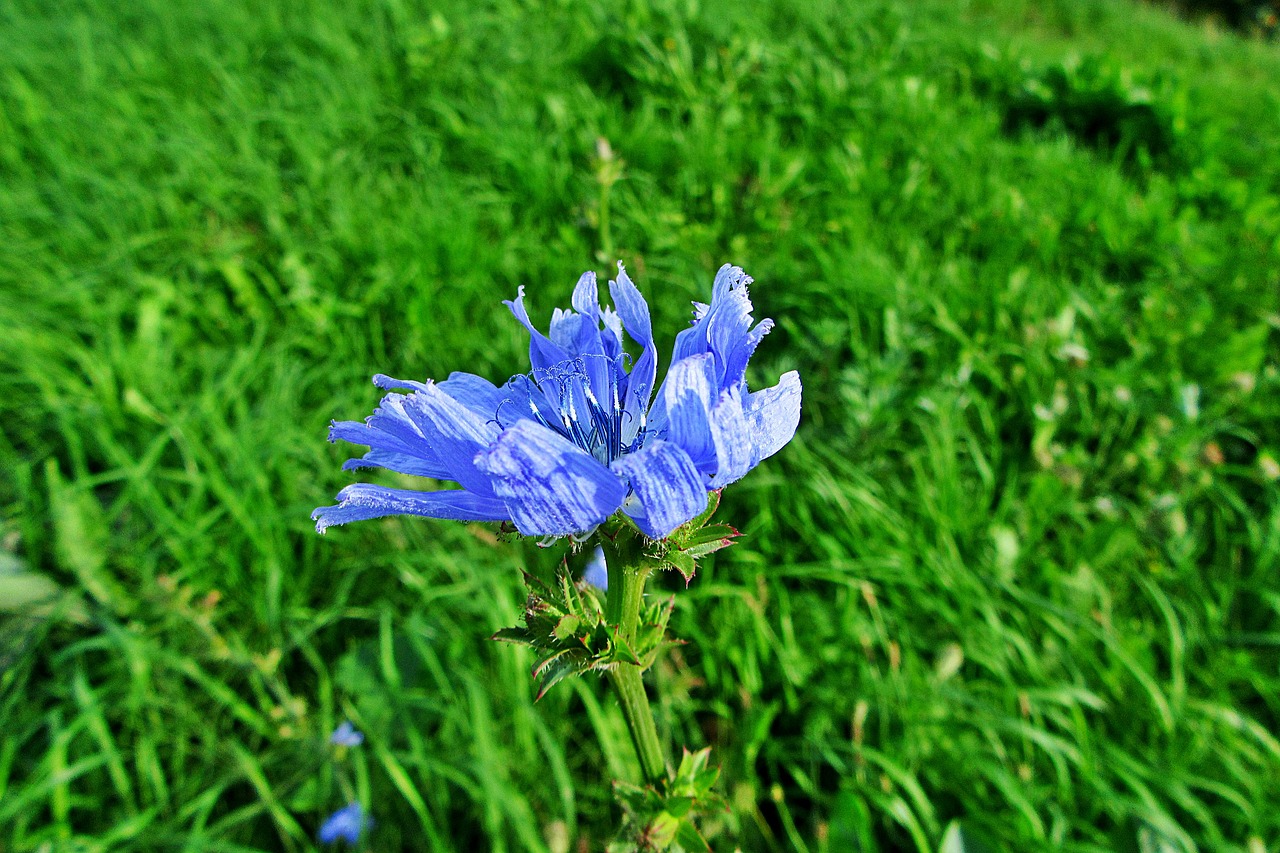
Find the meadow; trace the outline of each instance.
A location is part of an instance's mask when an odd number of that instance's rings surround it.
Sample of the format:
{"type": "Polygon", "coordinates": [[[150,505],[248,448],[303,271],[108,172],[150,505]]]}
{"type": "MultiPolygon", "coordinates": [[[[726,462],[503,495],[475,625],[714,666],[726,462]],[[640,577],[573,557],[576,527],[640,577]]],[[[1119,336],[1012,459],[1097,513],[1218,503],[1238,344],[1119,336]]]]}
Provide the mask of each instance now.
{"type": "MultiPolygon", "coordinates": [[[[495,534],[494,527],[392,517],[316,534],[308,515],[354,477],[339,467],[356,449],[325,442],[329,419],[362,419],[379,400],[372,373],[419,379],[465,369],[498,381],[525,369],[527,337],[502,304],[523,284],[540,325],[588,267],[608,275],[620,258],[650,302],[662,362],[722,262],[746,268],[758,314],[778,322],[751,364],[755,386],[798,368],[806,397],[798,438],[725,494],[719,516],[745,533],[693,579],[657,579],[678,600],[671,631],[690,642],[661,659],[651,691],[666,744],[713,747],[729,809],[705,827],[716,851],[1274,851],[1280,849],[1280,81],[1280,47],[1123,0],[970,0],[963,2],[484,1],[11,0],[0,7],[0,684],[0,851],[308,851],[324,816],[357,797],[375,817],[365,850],[600,851],[619,821],[609,786],[637,763],[613,697],[595,677],[559,685],[535,704],[527,653],[487,639],[521,615],[521,567],[545,574],[582,556],[495,534]],[[338,760],[327,737],[345,719],[367,737],[338,760]]],[[[362,479],[411,488],[410,478],[365,472],[362,479]]]]}

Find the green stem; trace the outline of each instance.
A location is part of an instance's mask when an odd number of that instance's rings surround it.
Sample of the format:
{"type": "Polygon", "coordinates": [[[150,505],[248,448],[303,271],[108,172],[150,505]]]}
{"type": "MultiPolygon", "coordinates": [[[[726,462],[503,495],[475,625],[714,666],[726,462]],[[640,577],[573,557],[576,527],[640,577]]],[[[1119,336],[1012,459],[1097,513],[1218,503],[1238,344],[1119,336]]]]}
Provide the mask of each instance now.
{"type": "MultiPolygon", "coordinates": [[[[627,539],[624,531],[615,542],[605,541],[608,588],[605,609],[606,618],[610,624],[619,625],[621,639],[633,647],[643,600],[644,588],[651,568],[643,562],[638,542],[627,539]]],[[[608,674],[618,696],[642,769],[645,783],[657,784],[667,778],[666,766],[643,681],[643,669],[635,664],[619,663],[608,674]]]]}
{"type": "Polygon", "coordinates": [[[610,220],[610,197],[611,183],[602,183],[600,197],[600,214],[599,221],[601,241],[601,253],[607,259],[613,259],[614,253],[611,235],[610,220]]]}

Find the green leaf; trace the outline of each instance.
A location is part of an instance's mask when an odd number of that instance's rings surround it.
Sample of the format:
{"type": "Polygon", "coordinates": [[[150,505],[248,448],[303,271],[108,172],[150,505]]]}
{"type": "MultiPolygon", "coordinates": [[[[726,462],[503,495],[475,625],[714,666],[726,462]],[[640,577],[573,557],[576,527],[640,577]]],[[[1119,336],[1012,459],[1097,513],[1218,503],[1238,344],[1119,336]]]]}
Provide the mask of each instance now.
{"type": "MultiPolygon", "coordinates": [[[[732,540],[742,535],[737,529],[727,524],[718,524],[703,528],[682,542],[682,550],[689,552],[707,545],[716,545],[710,550],[716,550],[728,544],[732,544],[732,540]]],[[[710,553],[710,551],[703,551],[699,553],[710,553]]]]}
{"type": "Polygon", "coordinates": [[[865,801],[851,787],[845,786],[837,795],[833,809],[829,832],[830,849],[855,853],[875,853],[878,849],[873,834],[873,822],[870,811],[865,801]]]}
{"type": "Polygon", "coordinates": [[[55,550],[60,564],[73,573],[86,592],[97,601],[121,613],[127,613],[132,609],[131,600],[106,570],[106,559],[108,532],[101,505],[92,493],[64,480],[54,459],[46,461],[45,471],[55,535],[55,550]]]}
{"type": "Polygon", "coordinates": [[[563,662],[563,659],[574,654],[575,649],[569,648],[557,651],[539,661],[534,667],[532,673],[536,677],[542,677],[556,662],[563,662]]]}
{"type": "Polygon", "coordinates": [[[693,557],[687,553],[682,551],[671,551],[666,554],[665,559],[666,567],[675,569],[680,572],[687,585],[693,578],[696,572],[696,565],[693,557]]]}
{"type": "Polygon", "coordinates": [[[533,645],[533,639],[531,634],[526,628],[520,627],[509,627],[501,629],[492,635],[491,639],[496,641],[513,643],[525,645],[533,645]]]}
{"type": "Polygon", "coordinates": [[[680,828],[681,821],[672,815],[663,812],[654,817],[647,827],[645,835],[650,844],[658,850],[666,850],[673,843],[680,828]]]}
{"type": "Polygon", "coordinates": [[[979,839],[971,830],[964,828],[960,821],[952,821],[945,830],[941,844],[939,848],[939,853],[993,853],[992,848],[984,841],[979,839]]]}
{"type": "Polygon", "coordinates": [[[558,640],[564,640],[576,636],[582,625],[582,619],[572,614],[564,615],[557,623],[552,632],[553,636],[558,640]]]}
{"type": "Polygon", "coordinates": [[[710,746],[694,752],[685,751],[676,773],[676,779],[691,778],[706,768],[708,764],[711,750],[710,746]]]}
{"type": "Polygon", "coordinates": [[[667,798],[665,805],[665,811],[672,816],[679,818],[683,818],[689,814],[695,803],[695,798],[691,796],[673,796],[667,798]]]}
{"type": "Polygon", "coordinates": [[[696,851],[696,853],[709,853],[711,849],[708,843],[702,836],[693,823],[686,821],[681,824],[676,836],[676,840],[680,847],[687,851],[696,851]]]}
{"type": "Polygon", "coordinates": [[[1239,373],[1255,374],[1260,370],[1266,355],[1270,330],[1267,324],[1261,323],[1232,334],[1215,350],[1213,357],[1220,380],[1227,381],[1239,373]]]}
{"type": "Polygon", "coordinates": [[[65,589],[47,576],[29,571],[21,561],[6,552],[0,552],[0,611],[38,617],[59,617],[78,624],[88,623],[88,614],[82,597],[74,591],[65,589]]]}
{"type": "Polygon", "coordinates": [[[544,662],[545,667],[540,673],[539,689],[535,699],[539,700],[544,697],[551,687],[570,676],[579,674],[592,667],[583,667],[570,658],[560,658],[553,661],[544,662]]]}
{"type": "Polygon", "coordinates": [[[722,537],[684,549],[683,553],[697,559],[726,548],[734,544],[732,537],[722,537]]]}

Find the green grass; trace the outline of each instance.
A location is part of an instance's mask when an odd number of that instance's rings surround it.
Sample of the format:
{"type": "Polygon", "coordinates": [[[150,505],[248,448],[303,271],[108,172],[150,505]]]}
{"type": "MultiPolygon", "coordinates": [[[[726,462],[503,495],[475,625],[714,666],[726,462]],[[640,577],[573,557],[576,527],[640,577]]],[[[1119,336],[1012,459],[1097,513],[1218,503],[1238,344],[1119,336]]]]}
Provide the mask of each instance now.
{"type": "Polygon", "coordinates": [[[462,368],[500,381],[524,363],[522,334],[500,303],[524,283],[540,323],[566,299],[579,271],[623,259],[650,301],[663,355],[722,261],[754,274],[757,313],[779,321],[752,366],[756,385],[796,366],[805,378],[805,419],[794,443],[727,493],[721,516],[748,534],[693,581],[658,579],[679,601],[672,629],[689,642],[658,664],[655,703],[669,745],[714,746],[731,811],[708,826],[716,850],[936,850],[951,820],[1009,850],[1274,850],[1280,847],[1280,273],[1280,52],[1122,2],[820,3],[420,3],[12,2],[0,12],[0,609],[0,850],[305,850],[324,816],[356,795],[378,820],[368,849],[600,850],[617,823],[608,785],[636,764],[615,703],[597,679],[558,687],[535,706],[526,655],[484,639],[519,618],[521,565],[549,569],[564,552],[499,541],[485,528],[394,518],[315,535],[307,515],[350,479],[324,437],[329,418],[362,418],[379,398],[367,376],[441,377],[462,368]],[[346,717],[368,733],[366,744],[336,763],[324,739],[346,717]],[[607,138],[624,171],[604,202],[596,139],[607,138]],[[1055,81],[1044,122],[1019,123],[1014,107],[1055,81]]]}

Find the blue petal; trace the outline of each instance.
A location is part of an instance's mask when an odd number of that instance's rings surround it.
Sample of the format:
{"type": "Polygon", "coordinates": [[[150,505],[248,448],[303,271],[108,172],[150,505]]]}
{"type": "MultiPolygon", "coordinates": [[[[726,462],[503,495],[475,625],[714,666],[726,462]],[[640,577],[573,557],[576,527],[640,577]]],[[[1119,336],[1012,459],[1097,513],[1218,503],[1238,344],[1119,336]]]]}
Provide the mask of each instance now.
{"type": "Polygon", "coordinates": [[[504,501],[517,528],[525,535],[571,535],[591,530],[618,509],[626,495],[626,487],[619,478],[589,454],[539,424],[524,419],[503,431],[492,447],[477,458],[478,466],[493,477],[494,492],[504,501]]]}
{"type": "Polygon", "coordinates": [[[621,319],[615,311],[605,306],[601,311],[601,320],[605,328],[601,335],[602,345],[607,357],[615,360],[623,354],[623,327],[621,319]]]}
{"type": "MultiPolygon", "coordinates": [[[[744,341],[750,328],[752,305],[749,298],[748,286],[753,280],[739,268],[731,267],[728,275],[718,275],[710,308],[706,316],[706,331],[710,350],[717,355],[718,367],[723,368],[732,352],[744,341]],[[727,280],[727,284],[722,287],[722,280],[727,280]]],[[[726,273],[723,267],[721,273],[726,273]]]]}
{"type": "Polygon", "coordinates": [[[553,318],[551,338],[572,356],[598,356],[607,353],[601,341],[600,326],[601,317],[596,274],[591,270],[582,274],[574,289],[571,301],[574,309],[579,313],[557,310],[563,341],[556,334],[557,319],[553,318]]]}
{"type": "Polygon", "coordinates": [[[516,318],[530,332],[530,360],[533,370],[537,373],[569,359],[569,353],[554,343],[534,327],[524,306],[524,286],[519,286],[517,298],[513,301],[504,301],[516,318]]]}
{"type": "Polygon", "coordinates": [[[376,386],[385,390],[394,390],[408,388],[415,390],[420,390],[425,387],[425,383],[409,380],[402,380],[393,378],[383,374],[375,374],[372,379],[373,382],[376,386]]]}
{"type": "Polygon", "coordinates": [[[730,349],[723,354],[724,372],[721,382],[721,388],[737,388],[745,391],[745,372],[749,361],[761,341],[774,327],[773,319],[764,318],[756,326],[733,343],[730,349]]]}
{"type": "Polygon", "coordinates": [[[472,461],[476,452],[497,436],[498,428],[492,422],[502,392],[480,377],[455,372],[447,381],[439,385],[392,379],[382,375],[375,376],[375,383],[383,387],[412,387],[418,389],[410,395],[388,394],[365,423],[333,422],[330,432],[330,441],[343,440],[371,447],[362,458],[347,461],[343,468],[382,467],[416,476],[456,480],[482,494],[492,494],[486,478],[474,472],[472,461]]]}
{"type": "MultiPolygon", "coordinates": [[[[549,338],[554,344],[562,349],[571,357],[585,345],[589,347],[592,330],[588,318],[573,312],[557,308],[554,309],[549,331],[549,338]]],[[[598,339],[598,330],[594,333],[598,339]]]]}
{"type": "Polygon", "coordinates": [[[718,271],[714,281],[712,299],[709,305],[695,302],[695,320],[692,327],[681,332],[677,335],[673,357],[673,362],[695,355],[711,351],[709,328],[716,312],[720,310],[731,293],[745,282],[752,281],[741,268],[725,263],[718,271]]]}
{"type": "Polygon", "coordinates": [[[350,844],[354,844],[358,842],[361,835],[369,822],[365,816],[362,807],[354,802],[332,814],[321,827],[318,833],[318,838],[322,843],[331,844],[341,839],[350,844]]]}
{"type": "Polygon", "coordinates": [[[759,459],[755,455],[755,442],[750,423],[744,415],[740,393],[736,387],[721,393],[719,402],[710,411],[708,420],[716,455],[716,466],[708,484],[713,488],[720,488],[738,480],[751,470],[759,459]]]}
{"type": "Polygon", "coordinates": [[[500,431],[495,422],[473,411],[433,384],[427,384],[423,389],[400,399],[398,403],[448,473],[448,478],[456,481],[466,488],[483,495],[489,495],[493,493],[488,477],[476,468],[475,455],[493,443],[500,431]]]}
{"type": "MultiPolygon", "coordinates": [[[[329,441],[342,440],[372,448],[362,459],[349,460],[343,466],[347,469],[365,467],[384,467],[412,475],[452,479],[451,473],[430,441],[405,410],[404,405],[406,396],[398,394],[388,394],[365,423],[347,421],[331,423],[329,441]]],[[[426,385],[414,383],[425,389],[426,385]]]]}
{"type": "Polygon", "coordinates": [[[740,394],[736,387],[725,391],[717,391],[713,354],[708,353],[688,358],[672,366],[663,385],[661,396],[665,404],[665,434],[667,439],[681,447],[689,456],[696,468],[707,478],[706,483],[710,488],[718,488],[742,478],[757,461],[751,422],[746,418],[740,394]]]}
{"type": "Polygon", "coordinates": [[[427,461],[415,455],[379,450],[371,450],[361,457],[349,459],[343,463],[342,469],[347,471],[368,468],[382,468],[414,476],[438,479],[451,479],[451,474],[439,464],[427,461]]]}
{"type": "Polygon", "coordinates": [[[753,307],[749,298],[748,285],[754,280],[740,268],[726,264],[717,273],[710,305],[695,304],[697,316],[692,327],[677,334],[672,362],[709,352],[715,356],[717,388],[723,390],[741,386],[748,361],[761,340],[773,327],[773,321],[765,319],[751,329],[753,307]]]}
{"type": "Polygon", "coordinates": [[[580,314],[588,318],[593,324],[598,325],[600,320],[600,308],[598,296],[598,287],[596,274],[592,271],[587,271],[582,274],[572,294],[571,303],[574,309],[580,314]]]}
{"type": "Polygon", "coordinates": [[[445,381],[437,383],[438,388],[486,420],[494,419],[497,411],[507,396],[502,389],[480,376],[455,370],[445,381]]]}
{"type": "Polygon", "coordinates": [[[348,460],[343,466],[344,470],[369,467],[381,467],[412,475],[436,478],[449,478],[448,473],[434,452],[423,440],[411,423],[397,409],[389,409],[380,415],[376,413],[365,423],[347,421],[330,423],[329,441],[341,440],[371,448],[362,458],[348,460]]]}
{"type": "Polygon", "coordinates": [[[633,440],[645,422],[656,376],[656,351],[653,341],[649,310],[644,299],[619,262],[617,279],[610,282],[610,291],[616,310],[629,336],[642,347],[642,353],[629,374],[624,404],[623,440],[628,443],[633,440]]]}
{"type": "Polygon", "coordinates": [[[702,477],[687,453],[674,443],[656,439],[648,442],[643,448],[616,461],[613,469],[627,478],[638,502],[638,506],[624,505],[624,509],[633,519],[644,534],[652,539],[660,539],[704,510],[707,505],[707,494],[702,477]]]}
{"type": "Polygon", "coordinates": [[[701,470],[710,471],[715,462],[715,447],[710,428],[709,416],[714,386],[713,357],[707,354],[687,358],[672,365],[667,374],[660,395],[665,415],[664,421],[665,429],[666,437],[681,447],[701,470]]]}
{"type": "Polygon", "coordinates": [[[312,514],[318,532],[323,533],[328,527],[391,515],[415,515],[435,518],[468,521],[504,521],[510,517],[505,505],[500,499],[475,494],[464,490],[436,491],[431,492],[397,489],[362,483],[349,485],[337,494],[338,505],[317,508],[312,514]]]}
{"type": "Polygon", "coordinates": [[[757,462],[774,454],[791,440],[798,426],[801,406],[801,382],[797,371],[789,371],[781,376],[778,385],[749,394],[743,410],[755,438],[755,458],[757,462]]]}
{"type": "MultiPolygon", "coordinates": [[[[610,357],[605,348],[598,320],[585,315],[556,309],[551,326],[551,340],[569,353],[573,369],[585,372],[593,394],[607,406],[611,395],[610,372],[614,371],[616,357],[610,357]]],[[[554,370],[534,374],[541,381],[546,381],[554,375],[554,370]]],[[[615,368],[621,373],[621,364],[615,368]]]]}
{"type": "Polygon", "coordinates": [[[330,739],[330,743],[334,745],[350,747],[358,747],[364,742],[364,735],[354,728],[353,724],[349,721],[343,721],[334,731],[331,735],[330,739]]]}
{"type": "Polygon", "coordinates": [[[584,568],[582,578],[588,584],[604,591],[608,590],[608,574],[603,547],[597,546],[590,561],[584,568]]]}
{"type": "MultiPolygon", "coordinates": [[[[487,418],[492,418],[505,397],[501,389],[482,377],[461,371],[454,371],[445,382],[434,383],[439,388],[469,408],[487,418]]],[[[396,379],[380,373],[373,377],[374,384],[383,389],[391,390],[408,388],[417,391],[423,391],[433,383],[396,379]]]]}

